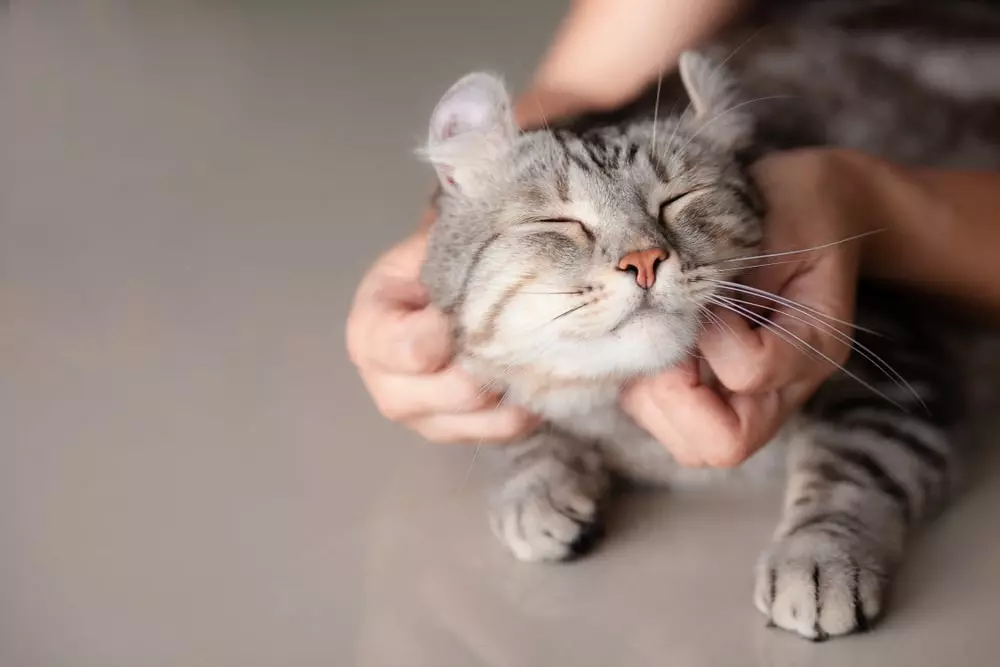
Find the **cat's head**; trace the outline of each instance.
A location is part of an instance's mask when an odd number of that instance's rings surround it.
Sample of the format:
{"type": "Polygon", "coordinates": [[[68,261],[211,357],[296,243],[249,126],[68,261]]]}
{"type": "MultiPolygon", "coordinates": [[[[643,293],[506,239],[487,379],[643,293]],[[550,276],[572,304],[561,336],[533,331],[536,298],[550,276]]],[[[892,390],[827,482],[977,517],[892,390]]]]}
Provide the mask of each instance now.
{"type": "Polygon", "coordinates": [[[734,87],[723,71],[701,56],[685,53],[680,68],[693,111],[682,116],[609,127],[580,134],[544,129],[520,134],[513,119],[510,99],[500,79],[480,72],[460,79],[444,96],[434,111],[424,156],[436,167],[442,189],[423,275],[435,303],[454,316],[461,352],[495,368],[518,369],[560,378],[624,378],[655,372],[680,361],[693,347],[717,279],[729,277],[736,263],[725,260],[754,254],[762,237],[760,201],[736,154],[750,142],[752,123],[739,107],[734,87]]]}

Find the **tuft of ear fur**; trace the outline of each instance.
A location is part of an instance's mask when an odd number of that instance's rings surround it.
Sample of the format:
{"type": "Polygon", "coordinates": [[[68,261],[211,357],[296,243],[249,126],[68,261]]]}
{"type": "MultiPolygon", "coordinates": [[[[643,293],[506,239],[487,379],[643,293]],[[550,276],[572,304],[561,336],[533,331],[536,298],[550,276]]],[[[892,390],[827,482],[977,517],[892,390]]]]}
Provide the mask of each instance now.
{"type": "Polygon", "coordinates": [[[736,150],[748,147],[753,139],[753,120],[751,115],[740,106],[743,102],[736,81],[721,65],[699,53],[688,51],[681,54],[679,61],[679,73],[695,113],[695,123],[699,125],[698,133],[706,136],[725,148],[736,150]]]}
{"type": "Polygon", "coordinates": [[[506,151],[517,136],[517,130],[512,111],[511,99],[501,78],[490,73],[476,72],[462,77],[445,93],[432,114],[427,145],[419,152],[435,167],[443,188],[454,193],[469,193],[477,187],[477,175],[506,151]]]}

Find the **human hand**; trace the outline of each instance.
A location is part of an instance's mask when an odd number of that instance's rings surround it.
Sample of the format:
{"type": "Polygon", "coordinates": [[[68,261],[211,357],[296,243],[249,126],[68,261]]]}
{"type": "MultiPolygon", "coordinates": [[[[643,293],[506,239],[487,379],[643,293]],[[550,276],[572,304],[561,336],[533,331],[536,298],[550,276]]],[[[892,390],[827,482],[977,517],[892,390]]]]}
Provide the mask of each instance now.
{"type": "Polygon", "coordinates": [[[480,384],[452,361],[452,340],[448,318],[429,303],[427,292],[419,280],[419,273],[426,254],[427,232],[423,229],[390,250],[376,261],[359,285],[347,324],[347,345],[350,356],[381,413],[391,420],[403,423],[429,440],[440,443],[509,441],[534,428],[538,420],[517,406],[500,405],[496,394],[484,392],[480,384]]]}
{"type": "MultiPolygon", "coordinates": [[[[448,318],[430,303],[426,290],[419,280],[420,269],[426,258],[427,234],[435,214],[431,210],[424,218],[417,233],[393,247],[374,263],[358,287],[347,324],[347,345],[349,354],[380,412],[390,420],[405,424],[429,440],[440,443],[470,442],[491,444],[511,441],[535,428],[541,420],[516,405],[502,405],[499,395],[487,391],[464,370],[452,362],[452,335],[448,318]]],[[[544,125],[547,119],[570,115],[585,107],[578,99],[562,98],[552,114],[554,97],[534,87],[521,96],[515,106],[515,117],[522,128],[544,125]],[[542,100],[549,104],[549,112],[543,111],[542,100]]]]}
{"type": "Polygon", "coordinates": [[[849,356],[860,249],[857,237],[871,231],[865,221],[866,206],[864,184],[847,151],[805,150],[769,156],[758,163],[754,172],[769,207],[765,244],[760,255],[775,255],[746,262],[755,265],[737,285],[723,286],[717,295],[725,306],[713,312],[722,321],[718,326],[706,326],[699,340],[699,350],[721,386],[718,390],[702,383],[696,359],[634,384],[623,393],[622,407],[673,454],[680,464],[691,466],[731,467],[742,463],[772,438],[780,427],[849,356]],[[749,321],[765,319],[766,326],[752,327],[749,321]]]}

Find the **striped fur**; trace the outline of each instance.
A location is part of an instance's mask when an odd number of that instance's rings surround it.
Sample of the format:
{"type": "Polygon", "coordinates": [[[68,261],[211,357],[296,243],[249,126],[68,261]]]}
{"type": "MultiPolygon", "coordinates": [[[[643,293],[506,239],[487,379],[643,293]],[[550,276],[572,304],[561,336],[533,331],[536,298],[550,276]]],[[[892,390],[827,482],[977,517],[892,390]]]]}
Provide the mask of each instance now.
{"type": "MultiPolygon", "coordinates": [[[[441,175],[442,193],[423,277],[433,299],[454,318],[460,361],[489,387],[545,416],[548,424],[521,443],[488,449],[498,465],[499,481],[491,507],[491,525],[498,538],[521,560],[562,560],[580,554],[597,541],[601,504],[613,477],[668,485],[726,477],[726,472],[686,471],[620,411],[616,399],[625,381],[675,365],[691,352],[715,287],[708,279],[729,276],[720,260],[755,255],[762,238],[765,209],[746,168],[752,157],[772,147],[832,142],[932,164],[1000,167],[1000,133],[991,126],[1000,116],[1000,82],[984,94],[985,80],[964,78],[963,91],[931,86],[933,57],[973,43],[957,18],[940,41],[919,12],[909,14],[921,39],[900,43],[901,26],[864,22],[855,2],[852,14],[769,27],[731,59],[731,77],[713,60],[688,54],[682,62],[682,79],[695,110],[651,119],[637,106],[616,118],[592,119],[576,126],[517,133],[510,115],[510,101],[500,79],[479,73],[458,81],[435,111],[425,155],[441,175]],[[625,253],[653,247],[669,249],[648,292],[617,264],[625,253]],[[908,133],[906,124],[923,103],[934,113],[915,120],[922,132],[908,133]],[[790,89],[802,102],[797,106],[780,95],[790,89]],[[754,100],[773,97],[775,107],[754,100]]],[[[884,612],[888,589],[914,529],[941,510],[958,489],[962,445],[977,416],[973,394],[996,378],[971,343],[989,336],[947,312],[883,286],[865,283],[859,288],[859,323],[885,336],[860,332],[847,372],[835,375],[772,444],[744,465],[743,472],[768,471],[787,463],[788,479],[782,518],[757,568],[754,602],[772,623],[816,640],[866,629],[884,612]],[[874,353],[910,384],[908,388],[871,361],[874,353]]],[[[986,23],[975,13],[970,25],[980,40],[986,23]]],[[[717,49],[731,55],[739,37],[717,49]]],[[[887,2],[871,5],[884,20],[887,2]]]]}

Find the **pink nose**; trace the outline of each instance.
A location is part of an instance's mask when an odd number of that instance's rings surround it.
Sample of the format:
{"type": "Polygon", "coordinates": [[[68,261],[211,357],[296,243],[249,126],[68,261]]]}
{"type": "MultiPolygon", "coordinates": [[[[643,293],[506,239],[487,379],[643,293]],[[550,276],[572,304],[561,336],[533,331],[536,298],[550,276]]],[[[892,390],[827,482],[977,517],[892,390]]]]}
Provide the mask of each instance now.
{"type": "Polygon", "coordinates": [[[637,284],[644,289],[648,289],[653,286],[656,278],[656,267],[669,256],[665,250],[657,248],[631,252],[623,256],[618,263],[618,269],[624,271],[635,271],[637,284]]]}

